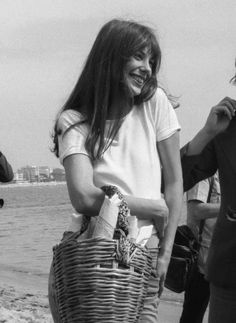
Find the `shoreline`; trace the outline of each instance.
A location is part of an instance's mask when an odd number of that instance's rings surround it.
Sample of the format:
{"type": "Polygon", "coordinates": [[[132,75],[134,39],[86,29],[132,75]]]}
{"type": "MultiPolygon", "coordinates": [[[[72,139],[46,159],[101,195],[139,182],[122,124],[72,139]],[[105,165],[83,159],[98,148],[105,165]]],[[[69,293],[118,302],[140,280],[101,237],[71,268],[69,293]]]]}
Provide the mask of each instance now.
{"type": "Polygon", "coordinates": [[[5,183],[7,184],[1,183],[0,186],[2,188],[9,188],[22,187],[39,186],[43,186],[66,185],[66,182],[64,181],[58,182],[60,181],[53,181],[51,182],[31,182],[13,183],[5,183]]]}

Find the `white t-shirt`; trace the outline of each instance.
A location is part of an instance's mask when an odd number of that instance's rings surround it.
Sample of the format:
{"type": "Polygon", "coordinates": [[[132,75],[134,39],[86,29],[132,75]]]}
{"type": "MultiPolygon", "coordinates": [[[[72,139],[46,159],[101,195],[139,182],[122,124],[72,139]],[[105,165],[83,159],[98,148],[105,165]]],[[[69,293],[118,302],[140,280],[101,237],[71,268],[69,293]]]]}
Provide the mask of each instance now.
{"type": "MultiPolygon", "coordinates": [[[[125,195],[131,195],[137,197],[151,199],[159,199],[161,196],[161,166],[158,152],[156,146],[157,142],[167,139],[180,129],[178,121],[174,110],[163,91],[159,87],[151,100],[133,108],[125,117],[121,126],[110,147],[105,152],[101,158],[93,163],[94,173],[94,183],[97,187],[101,187],[105,185],[115,185],[125,195]]],[[[88,132],[86,124],[75,125],[65,132],[69,127],[82,120],[82,116],[79,112],[72,110],[65,110],[60,117],[58,125],[62,132],[59,136],[59,157],[62,164],[65,157],[74,154],[82,154],[89,155],[85,148],[86,137],[88,132]]],[[[149,232],[152,227],[150,221],[139,220],[138,227],[149,226],[149,232]]],[[[109,123],[113,121],[107,120],[107,130],[109,127],[109,123]]]]}

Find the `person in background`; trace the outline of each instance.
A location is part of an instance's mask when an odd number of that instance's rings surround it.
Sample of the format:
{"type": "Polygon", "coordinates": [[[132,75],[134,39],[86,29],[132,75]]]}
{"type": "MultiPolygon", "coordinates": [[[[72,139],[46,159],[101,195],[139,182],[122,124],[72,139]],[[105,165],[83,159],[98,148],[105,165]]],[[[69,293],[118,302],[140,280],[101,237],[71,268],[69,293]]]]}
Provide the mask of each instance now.
{"type": "Polygon", "coordinates": [[[12,181],[14,176],[13,171],[11,166],[2,152],[0,152],[0,182],[8,182],[12,181]]]}
{"type": "MultiPolygon", "coordinates": [[[[221,193],[221,200],[220,211],[216,223],[209,251],[206,269],[206,277],[210,283],[209,323],[235,323],[236,313],[236,197],[236,105],[236,101],[227,97],[221,101],[218,105],[212,108],[204,127],[199,132],[181,151],[184,186],[184,190],[187,191],[198,182],[213,175],[218,169],[221,193]]],[[[236,77],[233,77],[231,81],[236,84],[236,77]]]]}
{"type": "MultiPolygon", "coordinates": [[[[63,108],[55,125],[55,133],[54,137],[55,151],[65,169],[69,195],[73,206],[77,213],[89,216],[97,216],[104,200],[104,191],[100,188],[106,185],[113,185],[117,187],[126,199],[130,212],[138,218],[138,229],[143,242],[147,241],[146,245],[151,252],[153,261],[153,269],[144,306],[139,323],[153,323],[157,321],[157,306],[164,286],[164,282],[171,254],[175,234],[181,210],[183,192],[181,168],[179,149],[179,132],[180,128],[175,112],[164,91],[158,86],[157,75],[161,61],[161,51],[154,32],[149,28],[133,21],[115,19],[105,24],[100,31],[95,41],[79,79],[71,95],[63,108]],[[164,200],[161,196],[161,165],[163,169],[165,187],[164,200]],[[158,249],[158,234],[161,241],[158,249]]],[[[60,322],[52,270],[49,280],[49,298],[51,311],[55,322],[60,322]]],[[[76,216],[70,226],[69,231],[76,231],[76,216]]]]}
{"type": "Polygon", "coordinates": [[[207,306],[208,306],[210,293],[209,287],[209,283],[205,278],[205,267],[211,240],[214,228],[219,211],[220,205],[220,189],[218,177],[218,171],[213,176],[198,183],[191,189],[187,193],[187,224],[190,228],[195,236],[199,241],[201,246],[199,252],[197,267],[192,276],[190,283],[185,291],[183,309],[180,320],[180,323],[202,323],[207,306]]]}

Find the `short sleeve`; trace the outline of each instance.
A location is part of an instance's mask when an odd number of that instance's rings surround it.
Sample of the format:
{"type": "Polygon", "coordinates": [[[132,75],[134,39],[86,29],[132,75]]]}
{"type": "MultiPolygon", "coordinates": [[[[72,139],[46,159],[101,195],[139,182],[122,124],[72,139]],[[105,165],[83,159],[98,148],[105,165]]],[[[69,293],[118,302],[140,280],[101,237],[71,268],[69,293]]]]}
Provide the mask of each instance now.
{"type": "Polygon", "coordinates": [[[156,132],[156,136],[157,142],[164,140],[172,136],[175,132],[180,130],[181,128],[178,121],[175,111],[168,99],[166,95],[162,89],[158,88],[156,92],[155,97],[151,100],[153,100],[152,104],[154,111],[153,111],[155,123],[156,132]]]}
{"type": "Polygon", "coordinates": [[[89,155],[85,147],[85,144],[88,133],[88,126],[84,123],[80,123],[84,120],[82,116],[79,112],[72,110],[66,110],[60,115],[58,122],[58,129],[59,133],[58,137],[59,153],[59,160],[62,165],[64,160],[67,156],[74,154],[82,154],[89,155]]]}
{"type": "Polygon", "coordinates": [[[209,179],[205,179],[196,184],[196,185],[187,192],[187,201],[196,200],[201,202],[206,203],[208,198],[210,186],[209,183],[209,179]]]}

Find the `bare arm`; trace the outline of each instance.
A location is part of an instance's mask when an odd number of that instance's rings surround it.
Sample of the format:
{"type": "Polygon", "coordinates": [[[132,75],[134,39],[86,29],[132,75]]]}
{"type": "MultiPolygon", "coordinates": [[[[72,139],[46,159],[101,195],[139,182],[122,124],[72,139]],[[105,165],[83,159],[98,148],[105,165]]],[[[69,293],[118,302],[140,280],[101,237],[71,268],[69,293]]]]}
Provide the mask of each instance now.
{"type": "MultiPolygon", "coordinates": [[[[69,195],[73,206],[77,211],[91,216],[95,216],[98,214],[104,199],[104,193],[101,189],[96,187],[93,182],[93,169],[91,161],[88,156],[81,154],[73,154],[64,159],[64,164],[69,195]]],[[[131,214],[135,214],[138,218],[145,219],[150,219],[155,222],[157,216],[162,217],[162,216],[167,218],[168,210],[163,199],[155,200],[139,198],[131,196],[124,196],[127,202],[131,212],[131,214]]]]}
{"type": "Polygon", "coordinates": [[[179,152],[179,134],[177,131],[174,135],[169,138],[158,143],[158,149],[160,154],[161,160],[163,166],[164,188],[165,186],[164,192],[165,200],[169,210],[169,219],[167,227],[165,233],[165,237],[162,242],[162,254],[171,252],[173,244],[175,232],[177,227],[180,216],[182,206],[183,192],[183,187],[181,166],[179,152]]]}
{"type": "Polygon", "coordinates": [[[163,240],[161,242],[161,246],[160,253],[158,259],[158,274],[160,278],[160,294],[162,291],[164,286],[164,282],[172,250],[176,229],[180,218],[182,206],[183,192],[183,187],[181,165],[180,161],[179,146],[179,134],[177,131],[174,135],[169,138],[158,143],[158,149],[163,167],[164,189],[165,200],[169,210],[169,217],[163,240]]]}
{"type": "Polygon", "coordinates": [[[101,189],[96,187],[93,183],[93,169],[92,164],[88,156],[81,154],[75,154],[69,156],[65,158],[64,162],[64,166],[66,174],[66,178],[68,189],[69,195],[73,206],[77,212],[83,213],[87,215],[93,216],[97,215],[99,211],[104,200],[105,193],[101,189]]]}
{"type": "Polygon", "coordinates": [[[201,201],[197,200],[192,200],[188,202],[187,208],[188,210],[188,214],[198,220],[203,220],[211,218],[216,218],[218,215],[220,207],[220,203],[205,203],[201,201]]]}

